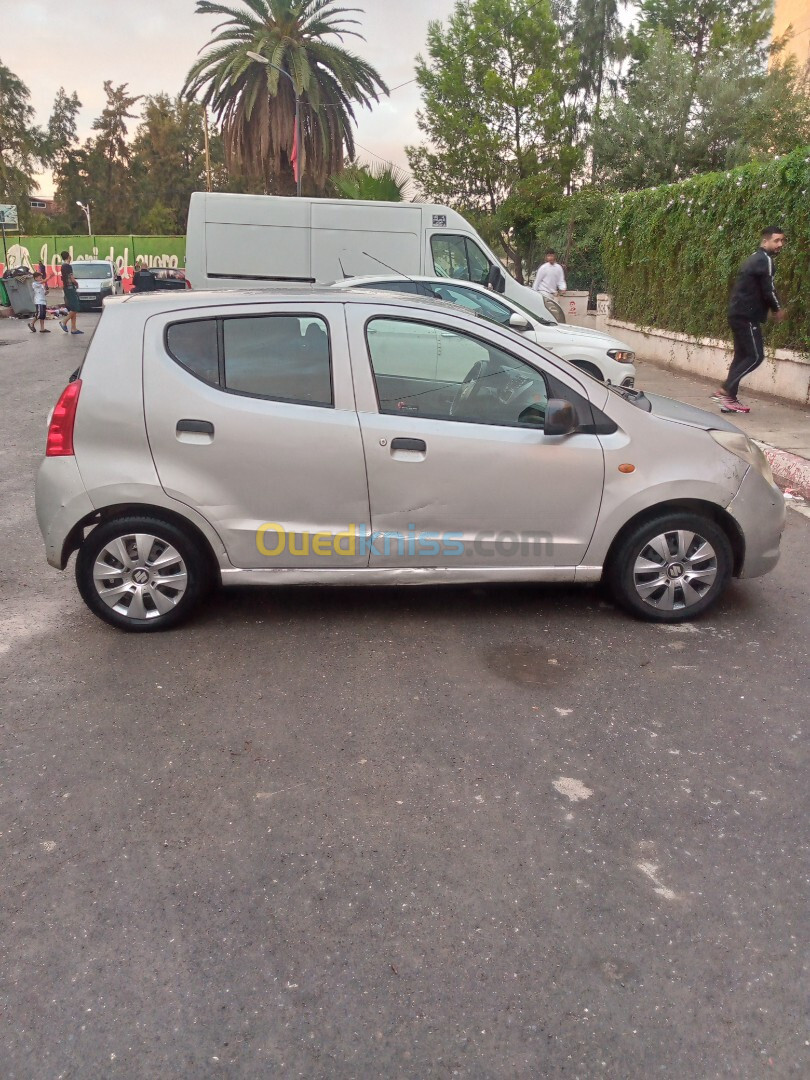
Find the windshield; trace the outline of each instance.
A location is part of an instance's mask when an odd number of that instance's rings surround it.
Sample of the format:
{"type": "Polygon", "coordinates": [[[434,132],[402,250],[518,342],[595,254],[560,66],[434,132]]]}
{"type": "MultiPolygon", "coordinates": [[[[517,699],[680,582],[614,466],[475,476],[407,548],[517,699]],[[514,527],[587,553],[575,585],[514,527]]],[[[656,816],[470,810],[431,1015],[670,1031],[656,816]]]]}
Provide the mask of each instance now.
{"type": "Polygon", "coordinates": [[[77,262],[72,264],[73,274],[77,280],[100,279],[110,279],[113,275],[112,267],[110,263],[106,262],[77,262]]]}

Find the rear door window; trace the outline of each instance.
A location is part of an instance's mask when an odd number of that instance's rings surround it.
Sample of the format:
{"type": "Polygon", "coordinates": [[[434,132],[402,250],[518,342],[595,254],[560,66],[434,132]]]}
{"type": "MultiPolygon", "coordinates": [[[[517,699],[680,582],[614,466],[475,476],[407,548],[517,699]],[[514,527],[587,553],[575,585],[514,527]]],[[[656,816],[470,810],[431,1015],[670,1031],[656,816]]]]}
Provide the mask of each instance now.
{"type": "Polygon", "coordinates": [[[166,331],[166,348],[171,357],[199,379],[232,392],[277,400],[329,407],[333,406],[333,395],[329,335],[326,321],[314,315],[259,315],[189,320],[170,324],[166,331]]]}
{"type": "Polygon", "coordinates": [[[328,328],[319,317],[272,315],[227,318],[223,320],[222,349],[225,387],[231,391],[278,400],[332,407],[333,401],[328,328]]]}

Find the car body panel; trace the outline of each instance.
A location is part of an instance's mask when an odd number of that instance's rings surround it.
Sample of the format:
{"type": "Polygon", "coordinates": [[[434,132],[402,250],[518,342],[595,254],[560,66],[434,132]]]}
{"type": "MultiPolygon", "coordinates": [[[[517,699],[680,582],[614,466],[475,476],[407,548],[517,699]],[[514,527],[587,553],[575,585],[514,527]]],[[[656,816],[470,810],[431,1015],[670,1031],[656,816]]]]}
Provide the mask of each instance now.
{"type": "MultiPolygon", "coordinates": [[[[584,554],[595,525],[602,494],[604,466],[602,448],[596,435],[578,434],[569,437],[563,450],[559,438],[547,437],[538,430],[380,412],[367,347],[369,324],[397,314],[397,307],[352,305],[347,312],[357,404],[366,456],[372,532],[408,538],[408,545],[376,545],[369,565],[483,565],[497,561],[499,550],[510,565],[577,566],[584,554]],[[392,442],[398,438],[424,440],[426,452],[396,451],[392,442]],[[448,543],[418,544],[413,537],[430,536],[434,541],[447,534],[448,543]]],[[[451,315],[426,313],[419,324],[446,329],[439,339],[442,346],[459,343],[448,363],[459,383],[483,350],[472,336],[461,338],[451,315]],[[459,353],[467,342],[472,350],[466,359],[459,353]]],[[[539,358],[522,351],[520,340],[502,334],[504,350],[531,364],[539,358]]],[[[480,321],[471,329],[483,329],[480,321]]]]}
{"type": "MultiPolygon", "coordinates": [[[[330,330],[335,408],[272,400],[225,391],[201,381],[170,357],[164,345],[164,329],[177,318],[174,313],[149,318],[144,337],[144,401],[150,447],[160,481],[168,495],[194,507],[216,527],[234,566],[326,566],[334,556],[315,553],[312,537],[346,535],[352,524],[357,530],[368,527],[369,515],[362,442],[354,404],[343,306],[313,303],[306,313],[325,319],[330,330]],[[177,425],[184,418],[213,424],[213,437],[188,438],[178,434],[177,425]],[[281,529],[288,541],[280,544],[281,529]]],[[[360,545],[343,544],[345,566],[364,566],[368,557],[360,545]]],[[[251,315],[286,314],[284,303],[254,305],[251,315]]],[[[215,310],[221,317],[239,316],[241,309],[221,303],[215,310]]]]}
{"type": "Polygon", "coordinates": [[[739,575],[742,579],[763,576],[775,567],[780,557],[780,543],[786,517],[785,499],[776,485],[767,481],[756,469],[749,467],[738,491],[728,507],[728,511],[738,524],[745,539],[745,553],[739,575]]]}

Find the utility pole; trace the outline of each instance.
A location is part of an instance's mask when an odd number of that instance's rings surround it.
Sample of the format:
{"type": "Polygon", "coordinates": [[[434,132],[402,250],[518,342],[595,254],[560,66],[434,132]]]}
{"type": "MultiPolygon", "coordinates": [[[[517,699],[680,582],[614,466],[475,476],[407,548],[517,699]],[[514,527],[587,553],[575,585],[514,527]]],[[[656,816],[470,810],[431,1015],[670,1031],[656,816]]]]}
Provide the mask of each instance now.
{"type": "Polygon", "coordinates": [[[210,154],[209,131],[208,123],[207,106],[204,106],[203,121],[204,138],[205,160],[207,189],[208,193],[212,191],[211,165],[210,154]]]}

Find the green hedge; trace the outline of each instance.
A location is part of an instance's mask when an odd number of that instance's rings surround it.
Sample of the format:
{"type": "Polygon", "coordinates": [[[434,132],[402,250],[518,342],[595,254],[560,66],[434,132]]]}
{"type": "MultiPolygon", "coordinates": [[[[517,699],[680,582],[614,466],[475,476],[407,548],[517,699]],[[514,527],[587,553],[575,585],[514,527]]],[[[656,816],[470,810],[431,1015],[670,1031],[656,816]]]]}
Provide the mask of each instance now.
{"type": "Polygon", "coordinates": [[[614,316],[637,324],[683,332],[697,338],[728,337],[726,314],[729,292],[740,263],[758,247],[761,228],[773,224],[786,229],[788,241],[777,262],[776,287],[789,316],[785,323],[768,325],[769,344],[810,352],[810,146],[771,162],[744,166],[726,173],[706,174],[683,182],[610,197],[603,225],[603,258],[608,289],[614,296],[614,316]]]}

